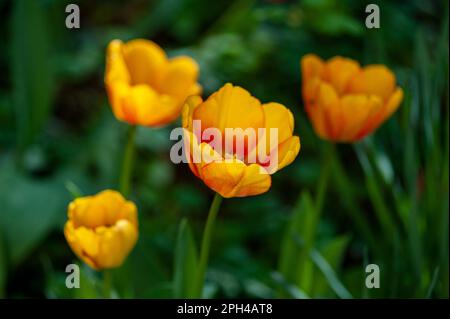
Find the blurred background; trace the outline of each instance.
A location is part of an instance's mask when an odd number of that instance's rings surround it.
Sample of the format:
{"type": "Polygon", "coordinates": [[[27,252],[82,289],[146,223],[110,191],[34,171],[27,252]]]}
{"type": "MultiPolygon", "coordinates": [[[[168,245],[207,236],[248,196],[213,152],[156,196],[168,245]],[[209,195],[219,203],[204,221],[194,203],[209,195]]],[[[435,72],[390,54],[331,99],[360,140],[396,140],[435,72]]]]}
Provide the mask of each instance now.
{"type": "MultiPolygon", "coordinates": [[[[67,206],[76,187],[86,196],[107,188],[116,188],[127,126],[114,118],[109,107],[103,83],[105,47],[114,38],[125,40],[141,37],[155,41],[171,55],[188,54],[200,63],[200,80],[206,97],[227,82],[243,86],[262,101],[277,101],[289,107],[296,117],[295,133],[301,137],[302,148],[296,162],[274,175],[270,192],[256,197],[224,200],[214,234],[205,291],[205,297],[308,298],[449,298],[448,254],[449,164],[448,1],[413,1],[259,0],[208,1],[204,0],[124,1],[0,0],[0,298],[81,298],[98,297],[102,276],[81,263],[68,248],[63,233],[67,206]],[[315,135],[303,109],[299,60],[306,53],[315,53],[324,58],[341,55],[357,59],[361,64],[384,63],[393,69],[406,94],[401,107],[374,135],[355,145],[329,145],[315,135]],[[321,186],[317,185],[324,167],[323,158],[331,166],[330,181],[324,198],[322,215],[317,214],[313,204],[321,186]],[[65,288],[65,267],[72,262],[81,266],[81,289],[65,288]],[[78,4],[81,12],[81,29],[65,28],[65,6],[71,2],[78,4]],[[367,29],[365,8],[371,2],[380,6],[381,29],[367,29]],[[380,266],[380,289],[367,289],[365,266],[374,263],[380,266]]],[[[136,161],[131,197],[139,207],[140,237],[137,245],[123,267],[112,272],[116,297],[161,298],[174,297],[174,253],[180,220],[187,218],[198,248],[213,193],[196,178],[185,164],[175,165],[169,160],[169,131],[180,123],[160,129],[138,128],[136,161]]]]}

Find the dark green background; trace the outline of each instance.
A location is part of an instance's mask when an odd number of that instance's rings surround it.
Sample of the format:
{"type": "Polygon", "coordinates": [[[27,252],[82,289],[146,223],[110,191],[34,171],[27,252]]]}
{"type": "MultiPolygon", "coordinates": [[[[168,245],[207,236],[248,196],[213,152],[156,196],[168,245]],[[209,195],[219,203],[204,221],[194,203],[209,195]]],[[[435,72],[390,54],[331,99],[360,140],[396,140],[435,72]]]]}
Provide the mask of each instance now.
{"type": "MultiPolygon", "coordinates": [[[[65,242],[62,230],[71,196],[69,190],[78,187],[85,195],[116,187],[125,135],[126,125],[115,120],[109,108],[103,83],[105,47],[114,38],[125,40],[140,37],[151,39],[163,47],[170,55],[189,54],[200,64],[205,97],[227,82],[243,86],[263,102],[276,101],[287,105],[296,114],[295,133],[301,137],[302,148],[296,162],[274,175],[270,192],[257,197],[224,200],[215,231],[205,293],[205,297],[369,297],[448,297],[449,111],[448,76],[448,1],[274,1],[239,0],[231,1],[171,0],[157,1],[70,1],[79,5],[81,12],[81,30],[65,29],[65,7],[69,1],[43,0],[1,0],[0,8],[0,297],[100,297],[101,275],[83,266],[81,289],[67,290],[64,285],[66,264],[78,261],[65,242]],[[357,59],[361,64],[383,63],[392,68],[406,94],[402,106],[374,135],[355,145],[328,145],[315,135],[303,109],[299,60],[306,53],[315,53],[325,58],[342,55],[357,59]],[[330,179],[320,219],[314,208],[320,176],[326,165],[330,165],[330,179]],[[365,5],[377,2],[381,11],[381,29],[365,29],[365,5]],[[381,270],[381,289],[365,289],[365,264],[377,263],[381,270]]],[[[183,217],[189,221],[198,248],[212,194],[190,171],[187,165],[173,165],[169,158],[171,126],[161,129],[139,128],[132,198],[139,206],[140,240],[125,265],[112,273],[116,297],[174,297],[174,254],[178,228],[183,217]]]]}

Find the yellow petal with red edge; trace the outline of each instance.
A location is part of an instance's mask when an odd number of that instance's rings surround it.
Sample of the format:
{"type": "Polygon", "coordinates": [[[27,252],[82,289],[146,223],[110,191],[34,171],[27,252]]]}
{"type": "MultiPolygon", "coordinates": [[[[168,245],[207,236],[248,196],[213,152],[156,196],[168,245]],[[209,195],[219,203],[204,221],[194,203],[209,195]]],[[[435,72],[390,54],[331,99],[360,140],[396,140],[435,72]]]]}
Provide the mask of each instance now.
{"type": "Polygon", "coordinates": [[[370,95],[377,95],[385,101],[391,96],[394,91],[395,87],[396,80],[395,76],[386,66],[382,65],[369,65],[361,69],[363,70],[353,77],[349,84],[348,93],[362,93],[370,95]]]}
{"type": "MultiPolygon", "coordinates": [[[[277,151],[277,158],[278,164],[273,172],[269,170],[270,175],[277,171],[287,166],[293,162],[297,156],[301,148],[300,139],[298,136],[293,136],[288,139],[279,145],[277,151]]],[[[274,154],[271,154],[271,157],[274,158],[274,154]]]]}
{"type": "Polygon", "coordinates": [[[256,195],[266,192],[271,187],[271,178],[269,174],[263,173],[264,169],[257,164],[247,165],[240,161],[236,160],[232,162],[214,162],[207,165],[202,168],[202,174],[205,184],[225,198],[238,197],[242,197],[256,195]]]}
{"type": "Polygon", "coordinates": [[[192,171],[197,177],[202,178],[202,168],[210,163],[214,161],[222,161],[223,159],[222,155],[218,153],[215,149],[208,144],[204,143],[199,144],[196,135],[192,132],[184,128],[183,135],[183,139],[185,150],[186,158],[190,167],[192,171]]]}
{"type": "Polygon", "coordinates": [[[340,101],[336,91],[335,91],[334,87],[327,83],[321,82],[318,96],[317,101],[314,107],[317,108],[318,114],[317,113],[318,118],[316,120],[319,125],[323,125],[323,127],[319,126],[317,132],[321,133],[320,132],[322,128],[327,138],[333,140],[338,133],[341,129],[342,125],[342,118],[343,116],[340,107],[340,101]]]}
{"type": "Polygon", "coordinates": [[[392,94],[388,100],[385,108],[383,114],[381,123],[382,122],[383,122],[389,118],[396,111],[400,105],[403,99],[403,95],[404,95],[403,91],[401,88],[397,88],[393,94],[392,94]]]}
{"type": "Polygon", "coordinates": [[[202,129],[213,127],[219,129],[222,133],[227,128],[252,128],[256,129],[264,126],[264,114],[259,100],[253,97],[244,88],[227,83],[217,92],[212,95],[204,102],[195,109],[193,114],[193,118],[201,121],[202,129]]]}
{"type": "Polygon", "coordinates": [[[190,131],[184,127],[183,132],[183,143],[184,153],[189,166],[192,172],[199,178],[199,174],[197,168],[197,163],[201,162],[201,150],[196,137],[193,132],[190,131]]]}
{"type": "Polygon", "coordinates": [[[382,101],[378,96],[372,95],[369,96],[365,95],[346,95],[341,100],[341,105],[344,121],[343,129],[337,138],[338,141],[343,142],[351,142],[359,138],[358,134],[366,124],[372,115],[379,111],[383,105],[382,101]]]}
{"type": "Polygon", "coordinates": [[[193,127],[193,115],[194,111],[203,101],[201,97],[199,96],[189,96],[186,100],[183,106],[182,115],[182,126],[190,131],[192,131],[193,127]]]}
{"type": "Polygon", "coordinates": [[[158,45],[151,41],[142,39],[135,39],[124,44],[122,49],[125,62],[130,75],[131,85],[146,84],[158,89],[159,87],[168,67],[168,61],[165,53],[158,45]]]}
{"type": "Polygon", "coordinates": [[[358,138],[361,138],[371,133],[375,130],[382,124],[397,110],[401,103],[403,98],[403,91],[401,88],[397,88],[393,95],[390,98],[387,103],[382,106],[379,110],[371,115],[366,124],[358,135],[358,138]]]}

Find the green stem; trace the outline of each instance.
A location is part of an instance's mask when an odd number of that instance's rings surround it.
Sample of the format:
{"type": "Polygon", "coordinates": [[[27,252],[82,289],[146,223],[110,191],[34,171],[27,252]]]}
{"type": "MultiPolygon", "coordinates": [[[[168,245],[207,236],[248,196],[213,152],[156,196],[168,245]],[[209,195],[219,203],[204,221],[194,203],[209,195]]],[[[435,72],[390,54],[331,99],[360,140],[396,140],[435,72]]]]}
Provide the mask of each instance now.
{"type": "Polygon", "coordinates": [[[110,299],[111,297],[112,278],[112,275],[110,270],[104,270],[103,273],[103,295],[105,299],[110,299]]]}
{"type": "Polygon", "coordinates": [[[330,143],[327,147],[324,155],[323,162],[322,170],[319,179],[316,196],[316,214],[320,215],[323,208],[324,201],[330,179],[332,162],[334,158],[335,154],[334,145],[330,143]]]}
{"type": "Polygon", "coordinates": [[[353,221],[358,232],[375,254],[379,256],[381,252],[379,243],[376,241],[371,228],[363,211],[359,207],[356,195],[351,184],[347,173],[343,166],[339,156],[335,156],[333,166],[334,180],[336,183],[336,188],[339,192],[342,202],[345,207],[345,211],[353,221]]]}
{"type": "MultiPolygon", "coordinates": [[[[312,279],[313,263],[309,259],[310,250],[314,248],[315,244],[314,244],[323,208],[331,173],[331,166],[334,155],[334,144],[328,144],[322,155],[322,163],[321,170],[317,186],[315,202],[311,202],[312,209],[308,211],[309,216],[304,223],[308,223],[307,229],[302,233],[303,241],[301,252],[298,258],[298,264],[297,266],[299,287],[307,294],[311,293],[312,285],[313,284],[312,279]]],[[[299,195],[301,199],[304,200],[303,196],[299,195]]]]}
{"type": "Polygon", "coordinates": [[[134,151],[134,143],[136,132],[136,126],[129,126],[127,134],[127,140],[121,169],[121,173],[119,181],[119,190],[124,197],[128,197],[130,191],[130,187],[131,173],[133,167],[134,151]]]}
{"type": "Polygon", "coordinates": [[[197,276],[196,286],[194,292],[194,297],[201,298],[202,294],[205,276],[208,260],[211,240],[211,236],[213,231],[216,218],[223,198],[218,194],[216,193],[211,205],[203,235],[201,247],[199,266],[197,276]]]}

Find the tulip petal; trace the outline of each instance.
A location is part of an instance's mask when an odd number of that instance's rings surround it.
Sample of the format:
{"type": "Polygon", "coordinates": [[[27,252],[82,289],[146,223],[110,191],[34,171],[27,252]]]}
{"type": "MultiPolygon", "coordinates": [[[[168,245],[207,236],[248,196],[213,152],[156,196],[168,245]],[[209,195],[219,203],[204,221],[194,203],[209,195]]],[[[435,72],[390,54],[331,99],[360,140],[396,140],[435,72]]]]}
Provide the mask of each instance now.
{"type": "Polygon", "coordinates": [[[201,87],[195,83],[198,77],[199,70],[199,66],[192,58],[185,56],[180,56],[170,60],[169,63],[168,68],[160,87],[160,91],[166,94],[179,96],[182,100],[189,94],[200,94],[201,87]],[[193,88],[196,84],[197,86],[193,88]]]}
{"type": "Polygon", "coordinates": [[[271,178],[269,174],[263,173],[264,169],[257,164],[247,165],[238,160],[231,162],[214,162],[207,165],[202,168],[202,174],[205,184],[225,198],[236,197],[242,197],[256,195],[266,192],[271,187],[271,178]]]}
{"type": "Polygon", "coordinates": [[[142,39],[138,39],[127,42],[123,46],[123,54],[125,62],[129,71],[131,81],[131,85],[145,84],[157,88],[159,87],[167,68],[168,62],[165,52],[156,44],[151,41],[142,39]]]}
{"type": "Polygon", "coordinates": [[[371,115],[366,124],[358,135],[358,138],[362,138],[362,137],[371,133],[375,130],[382,124],[397,110],[401,103],[403,99],[403,91],[401,88],[397,88],[393,95],[390,98],[387,103],[376,112],[371,115]]]}
{"type": "Polygon", "coordinates": [[[316,77],[320,77],[322,76],[324,71],[325,65],[322,59],[316,55],[314,54],[308,54],[304,56],[303,56],[301,60],[301,68],[303,84],[316,77]]]}
{"type": "Polygon", "coordinates": [[[210,96],[207,100],[195,109],[193,115],[193,119],[201,120],[202,129],[211,128],[218,128],[223,134],[226,128],[243,128],[241,129],[252,128],[256,129],[264,126],[264,114],[260,102],[249,94],[246,90],[238,86],[234,86],[228,83],[222,87],[219,91],[210,96]]]}
{"type": "Polygon", "coordinates": [[[81,259],[94,269],[99,269],[95,259],[99,251],[99,243],[98,238],[95,234],[93,230],[82,227],[75,228],[71,220],[66,222],[64,229],[64,233],[67,241],[73,252],[81,259]]]}
{"type": "Polygon", "coordinates": [[[183,128],[185,128],[190,131],[192,131],[193,127],[193,115],[194,111],[203,101],[201,97],[199,96],[189,96],[186,100],[183,107],[182,114],[182,124],[183,128]]]}
{"type": "Polygon", "coordinates": [[[372,95],[369,96],[365,95],[346,95],[341,100],[341,106],[344,124],[341,132],[337,138],[340,142],[351,142],[361,138],[359,131],[362,135],[362,130],[370,117],[381,109],[383,105],[383,101],[378,96],[372,95]]]}
{"type": "Polygon", "coordinates": [[[97,258],[97,262],[100,268],[112,268],[120,266],[128,255],[136,243],[138,236],[136,228],[127,220],[121,219],[113,226],[109,228],[103,227],[97,229],[96,234],[99,239],[99,252],[97,258]]]}
{"type": "Polygon", "coordinates": [[[319,89],[319,93],[317,101],[315,108],[310,111],[313,112],[318,112],[316,120],[319,127],[319,132],[323,129],[327,137],[332,139],[339,133],[342,128],[343,121],[342,114],[339,103],[339,98],[333,86],[327,83],[322,82],[319,89]]]}
{"type": "Polygon", "coordinates": [[[324,79],[328,81],[334,88],[339,95],[345,92],[350,80],[360,71],[359,63],[351,59],[336,56],[328,61],[325,66],[324,79]]]}
{"type": "Polygon", "coordinates": [[[124,120],[131,124],[145,123],[149,123],[149,119],[154,112],[153,106],[157,104],[158,96],[156,92],[146,85],[135,85],[129,90],[128,94],[123,100],[122,110],[124,115],[124,120]]]}
{"type": "Polygon", "coordinates": [[[159,95],[150,87],[146,85],[137,85],[130,89],[127,96],[122,100],[122,111],[124,115],[124,120],[131,124],[138,124],[148,126],[157,126],[162,125],[175,119],[180,112],[182,105],[174,97],[167,95],[159,95]]]}
{"type": "MultiPolygon", "coordinates": [[[[278,164],[273,172],[268,171],[271,174],[287,166],[293,162],[297,156],[301,148],[300,139],[298,136],[293,136],[279,145],[277,151],[277,155],[278,164]]],[[[271,154],[271,157],[274,158],[274,154],[271,154]]]]}
{"type": "Polygon", "coordinates": [[[110,42],[107,48],[106,62],[105,83],[110,84],[118,82],[129,84],[130,82],[130,75],[126,64],[122,54],[123,42],[119,40],[114,40],[110,42]]]}
{"type": "Polygon", "coordinates": [[[281,104],[272,102],[262,105],[265,117],[265,125],[267,140],[267,146],[269,146],[270,138],[270,129],[275,127],[278,131],[278,139],[277,144],[282,143],[292,136],[294,128],[294,118],[292,112],[287,108],[281,104]]]}
{"type": "Polygon", "coordinates": [[[389,98],[394,91],[395,87],[396,80],[395,76],[386,66],[382,65],[369,65],[365,67],[364,66],[363,70],[353,77],[349,84],[349,88],[348,92],[357,94],[362,93],[370,95],[377,95],[385,101],[389,98]]]}
{"type": "Polygon", "coordinates": [[[119,192],[112,190],[105,190],[95,195],[78,198],[69,204],[68,213],[69,220],[65,223],[64,232],[67,242],[76,255],[94,269],[100,269],[117,267],[121,265],[137,241],[138,235],[137,209],[134,203],[125,200],[119,192]]]}

